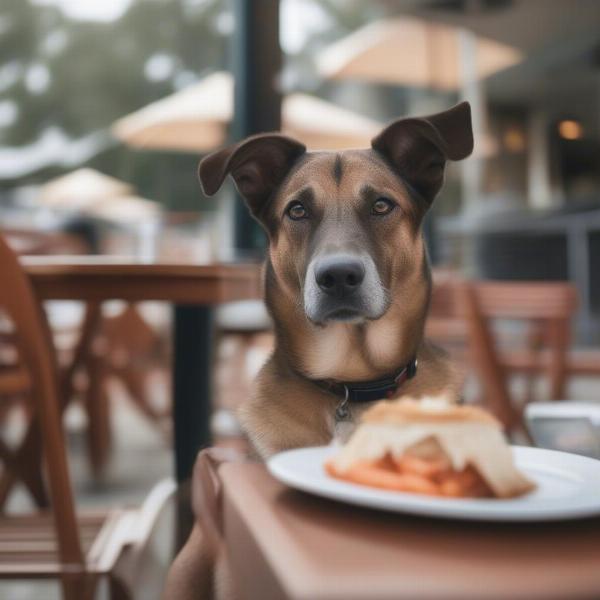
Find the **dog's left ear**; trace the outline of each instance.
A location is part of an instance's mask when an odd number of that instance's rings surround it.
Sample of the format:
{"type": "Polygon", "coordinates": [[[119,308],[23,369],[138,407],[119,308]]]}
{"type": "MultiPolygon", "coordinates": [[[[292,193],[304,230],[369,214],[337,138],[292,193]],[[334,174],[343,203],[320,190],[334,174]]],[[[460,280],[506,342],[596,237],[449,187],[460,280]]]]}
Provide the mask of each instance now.
{"type": "Polygon", "coordinates": [[[198,172],[203,191],[210,196],[217,192],[227,175],[231,174],[240,193],[245,199],[253,216],[259,218],[272,193],[281,183],[298,157],[306,152],[306,147],[292,138],[278,134],[259,134],[209,155],[200,162],[198,172]]]}
{"type": "Polygon", "coordinates": [[[461,160],[470,155],[473,149],[473,138],[471,120],[471,110],[468,102],[463,102],[448,110],[428,117],[400,119],[392,123],[371,141],[372,148],[381,153],[392,166],[401,176],[411,186],[430,204],[443,184],[445,160],[461,160]]]}

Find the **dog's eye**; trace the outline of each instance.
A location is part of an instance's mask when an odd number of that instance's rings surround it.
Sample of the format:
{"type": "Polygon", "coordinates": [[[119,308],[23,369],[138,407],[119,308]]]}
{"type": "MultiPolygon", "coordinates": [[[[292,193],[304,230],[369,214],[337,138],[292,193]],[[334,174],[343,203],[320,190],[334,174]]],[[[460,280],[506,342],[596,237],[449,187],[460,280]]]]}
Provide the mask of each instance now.
{"type": "Polygon", "coordinates": [[[395,205],[392,201],[384,197],[380,197],[373,203],[371,211],[373,215],[384,215],[390,212],[394,209],[395,205]]]}
{"type": "Polygon", "coordinates": [[[300,220],[308,217],[308,213],[306,209],[301,202],[294,202],[287,208],[286,213],[292,220],[300,220]]]}

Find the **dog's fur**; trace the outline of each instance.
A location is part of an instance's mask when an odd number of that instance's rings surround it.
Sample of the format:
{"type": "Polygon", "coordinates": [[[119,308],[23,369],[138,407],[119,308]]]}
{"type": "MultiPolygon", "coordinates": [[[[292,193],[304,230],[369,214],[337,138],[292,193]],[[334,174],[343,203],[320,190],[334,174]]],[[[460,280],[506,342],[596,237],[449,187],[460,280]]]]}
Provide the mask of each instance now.
{"type": "MultiPolygon", "coordinates": [[[[446,392],[458,398],[459,379],[443,354],[422,340],[430,294],[431,280],[421,228],[422,220],[443,182],[445,161],[464,159],[473,148],[469,105],[464,103],[431,117],[401,119],[390,124],[372,142],[371,149],[336,152],[308,152],[300,142],[278,134],[259,135],[208,156],[201,162],[199,173],[204,192],[214,194],[230,173],[251,211],[267,232],[269,243],[264,273],[266,303],[275,324],[276,349],[258,376],[253,395],[240,409],[242,425],[261,458],[291,447],[327,444],[335,433],[335,408],[341,400],[314,384],[314,379],[347,382],[375,380],[394,372],[417,356],[418,373],[398,390],[398,395],[422,396],[446,392]],[[349,292],[331,295],[317,279],[326,262],[357,265],[363,280],[349,292]],[[375,212],[374,204],[384,198],[383,213],[375,212]]],[[[357,419],[357,409],[352,407],[352,418],[357,419]]]]}

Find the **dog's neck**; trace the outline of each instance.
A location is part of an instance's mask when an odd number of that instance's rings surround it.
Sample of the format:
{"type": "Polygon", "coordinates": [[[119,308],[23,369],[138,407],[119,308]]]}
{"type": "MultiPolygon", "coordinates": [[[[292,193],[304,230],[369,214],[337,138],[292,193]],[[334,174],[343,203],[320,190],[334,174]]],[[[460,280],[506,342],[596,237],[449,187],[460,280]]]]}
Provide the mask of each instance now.
{"type": "Polygon", "coordinates": [[[279,359],[287,363],[292,371],[298,372],[310,379],[328,379],[347,382],[372,380],[387,376],[406,364],[417,355],[423,336],[424,322],[428,299],[428,288],[422,300],[413,304],[414,308],[409,314],[399,299],[381,319],[358,324],[340,323],[331,323],[324,326],[317,326],[308,322],[300,306],[283,305],[282,300],[268,303],[275,322],[276,340],[276,353],[279,359]]]}
{"type": "Polygon", "coordinates": [[[314,328],[307,332],[307,337],[304,341],[302,355],[298,357],[298,363],[302,372],[311,379],[330,379],[340,381],[362,381],[376,379],[393,372],[406,363],[415,355],[421,338],[407,332],[403,332],[400,324],[384,317],[380,320],[359,325],[333,323],[321,328],[314,328]]]}

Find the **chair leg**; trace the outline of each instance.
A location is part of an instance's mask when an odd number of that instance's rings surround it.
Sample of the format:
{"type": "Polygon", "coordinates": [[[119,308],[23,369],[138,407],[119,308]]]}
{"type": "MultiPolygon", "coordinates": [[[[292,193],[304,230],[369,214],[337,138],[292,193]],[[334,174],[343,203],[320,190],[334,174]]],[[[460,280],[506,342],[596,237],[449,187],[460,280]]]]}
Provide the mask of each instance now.
{"type": "Polygon", "coordinates": [[[89,386],[85,398],[85,408],[88,419],[88,452],[91,468],[95,476],[99,476],[105,467],[110,453],[111,439],[110,416],[110,408],[108,395],[105,386],[104,369],[102,363],[102,359],[94,357],[88,361],[89,386]]]}
{"type": "Polygon", "coordinates": [[[60,580],[62,591],[62,596],[63,600],[94,600],[95,593],[98,579],[94,576],[84,573],[66,574],[61,575],[60,580]]]}
{"type": "Polygon", "coordinates": [[[164,416],[154,409],[149,403],[147,399],[147,392],[145,386],[145,374],[136,371],[135,367],[130,367],[119,370],[116,374],[125,385],[131,399],[144,415],[154,424],[160,421],[164,416]]]}
{"type": "Polygon", "coordinates": [[[109,594],[110,600],[132,600],[133,596],[127,586],[116,577],[110,577],[109,581],[110,589],[109,594]]]}
{"type": "Polygon", "coordinates": [[[567,371],[566,355],[569,343],[569,322],[565,319],[553,321],[549,326],[548,336],[551,349],[551,355],[549,364],[550,396],[551,400],[558,400],[565,399],[566,395],[567,371]]]}
{"type": "Polygon", "coordinates": [[[0,480],[0,512],[2,512],[7,499],[14,485],[21,480],[30,493],[36,505],[40,508],[45,508],[49,506],[49,501],[42,473],[42,449],[39,428],[34,420],[30,420],[24,437],[20,446],[16,451],[12,451],[2,443],[0,447],[0,456],[5,464],[5,469],[0,480]]]}
{"type": "Polygon", "coordinates": [[[544,338],[546,334],[546,324],[541,321],[534,321],[529,324],[525,339],[525,347],[531,356],[535,358],[535,367],[529,372],[524,375],[526,388],[524,398],[524,404],[527,404],[535,400],[535,387],[538,375],[542,370],[542,364],[541,351],[544,345],[544,338]]]}

